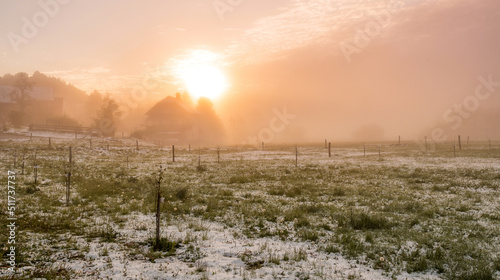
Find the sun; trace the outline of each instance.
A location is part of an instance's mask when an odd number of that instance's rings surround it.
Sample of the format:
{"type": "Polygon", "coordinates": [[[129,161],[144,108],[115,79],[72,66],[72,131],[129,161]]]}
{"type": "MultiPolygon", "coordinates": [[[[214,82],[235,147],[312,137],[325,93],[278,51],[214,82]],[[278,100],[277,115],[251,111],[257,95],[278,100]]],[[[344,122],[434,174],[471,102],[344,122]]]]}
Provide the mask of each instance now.
{"type": "Polygon", "coordinates": [[[224,74],[221,70],[214,66],[209,64],[200,64],[198,65],[191,65],[183,69],[180,74],[182,80],[186,88],[190,95],[197,99],[201,97],[206,97],[210,99],[214,99],[220,96],[225,91],[227,87],[227,83],[226,78],[224,74]]]}

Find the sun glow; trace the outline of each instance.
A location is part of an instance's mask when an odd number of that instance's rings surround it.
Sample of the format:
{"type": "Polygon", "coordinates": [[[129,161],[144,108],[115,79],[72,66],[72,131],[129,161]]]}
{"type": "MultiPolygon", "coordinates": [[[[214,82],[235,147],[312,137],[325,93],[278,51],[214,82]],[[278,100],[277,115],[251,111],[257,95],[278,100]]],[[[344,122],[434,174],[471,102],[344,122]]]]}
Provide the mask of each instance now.
{"type": "Polygon", "coordinates": [[[222,60],[219,54],[205,50],[193,50],[188,53],[175,59],[175,71],[179,80],[190,95],[195,99],[202,97],[206,97],[211,99],[215,99],[222,95],[228,87],[228,83],[225,75],[221,69],[221,62],[222,60]]]}
{"type": "Polygon", "coordinates": [[[207,97],[211,99],[214,99],[218,97],[223,93],[227,86],[226,79],[224,75],[220,70],[213,66],[209,65],[195,65],[184,70],[181,77],[187,90],[194,98],[207,97]]]}

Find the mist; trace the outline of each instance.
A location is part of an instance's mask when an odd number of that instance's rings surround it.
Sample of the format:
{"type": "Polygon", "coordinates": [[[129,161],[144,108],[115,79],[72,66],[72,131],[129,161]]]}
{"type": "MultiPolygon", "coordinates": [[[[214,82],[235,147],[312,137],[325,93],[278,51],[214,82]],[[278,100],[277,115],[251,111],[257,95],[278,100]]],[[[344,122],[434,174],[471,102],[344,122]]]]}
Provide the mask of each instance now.
{"type": "MultiPolygon", "coordinates": [[[[350,64],[336,44],[324,44],[316,46],[307,46],[286,52],[282,57],[269,62],[246,65],[232,70],[239,79],[233,83],[238,85],[222,105],[223,116],[244,119],[246,130],[255,135],[267,126],[272,115],[272,109],[286,107],[288,111],[296,116],[282,133],[276,133],[275,140],[285,142],[308,141],[320,141],[324,138],[346,141],[397,140],[400,134],[404,140],[412,140],[429,135],[435,127],[444,127],[450,141],[457,134],[466,134],[478,139],[499,137],[500,120],[498,110],[500,103],[498,84],[487,100],[480,101],[478,107],[466,117],[461,116],[462,122],[446,120],[443,115],[456,104],[462,104],[468,96],[474,96],[476,88],[480,84],[479,77],[492,77],[493,81],[500,81],[499,69],[500,55],[497,50],[500,42],[499,23],[495,18],[499,11],[498,4],[492,1],[477,3],[462,1],[449,7],[433,8],[431,3],[393,16],[392,21],[399,23],[384,30],[359,53],[352,54],[350,64]]],[[[333,30],[329,35],[336,43],[346,38],[333,30]]],[[[350,28],[355,31],[357,26],[364,26],[365,21],[350,28]]],[[[460,117],[456,112],[447,116],[460,117]]]]}
{"type": "MultiPolygon", "coordinates": [[[[283,143],[334,141],[395,141],[399,136],[406,141],[431,137],[438,130],[441,141],[450,141],[460,134],[479,140],[500,138],[498,87],[500,56],[497,50],[500,45],[499,3],[495,1],[444,1],[417,1],[409,3],[370,1],[349,2],[343,1],[284,1],[269,6],[269,10],[262,9],[262,3],[246,4],[224,12],[222,19],[206,14],[212,8],[206,4],[184,4],[193,9],[189,24],[174,17],[159,25],[164,15],[145,7],[152,14],[129,35],[119,32],[99,33],[98,37],[111,43],[106,47],[96,50],[103,42],[90,40],[88,51],[80,46],[83,56],[90,58],[85,62],[68,52],[47,52],[45,62],[32,58],[29,51],[13,54],[5,52],[4,68],[12,73],[36,71],[58,78],[85,92],[88,96],[97,89],[102,94],[110,94],[118,103],[122,114],[116,125],[118,130],[130,135],[144,126],[146,112],[161,100],[178,92],[191,94],[195,108],[197,97],[186,91],[186,86],[176,74],[185,61],[201,61],[192,55],[200,51],[209,53],[209,63],[223,70],[227,78],[227,89],[219,96],[210,98],[214,105],[214,113],[224,125],[225,144],[270,142],[283,143]],[[276,124],[277,112],[291,117],[276,124]],[[477,87],[484,98],[475,98],[477,87]],[[142,39],[132,45],[135,36],[142,39]],[[203,28],[193,22],[206,24],[203,28]],[[238,18],[238,12],[247,17],[238,18]]],[[[64,101],[64,113],[83,125],[93,124],[97,109],[83,105],[84,101],[68,96],[64,101]]],[[[130,8],[108,18],[107,31],[134,10],[130,8]]],[[[41,43],[58,47],[59,36],[53,34],[50,41],[40,35],[41,43]]],[[[76,18],[74,25],[84,34],[91,32],[79,24],[85,18],[76,18]]],[[[82,7],[66,5],[69,15],[82,7]]],[[[105,21],[105,12],[96,15],[95,21],[105,21]]],[[[37,46],[36,41],[26,47],[37,46]]]]}

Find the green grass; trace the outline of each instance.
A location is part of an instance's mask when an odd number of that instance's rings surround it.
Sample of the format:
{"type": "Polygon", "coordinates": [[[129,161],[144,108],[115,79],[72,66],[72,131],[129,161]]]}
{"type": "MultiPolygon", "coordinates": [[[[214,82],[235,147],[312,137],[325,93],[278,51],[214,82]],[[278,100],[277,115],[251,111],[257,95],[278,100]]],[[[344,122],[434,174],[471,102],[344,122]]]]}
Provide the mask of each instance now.
{"type": "MultiPolygon", "coordinates": [[[[278,160],[264,155],[254,158],[241,158],[239,149],[224,151],[224,163],[217,164],[215,155],[206,149],[202,153],[202,169],[198,168],[198,153],[189,153],[180,149],[176,163],[165,163],[164,151],[157,147],[144,148],[138,153],[129,147],[116,145],[109,151],[90,150],[83,141],[65,140],[73,146],[74,156],[71,205],[65,206],[64,195],[67,145],[57,142],[51,150],[43,148],[45,144],[38,140],[28,143],[0,142],[2,173],[11,167],[13,152],[25,150],[28,156],[38,146],[39,183],[34,185],[30,156],[26,161],[26,175],[18,177],[19,223],[22,234],[41,234],[47,237],[74,236],[121,244],[120,228],[128,222],[126,216],[134,212],[153,215],[155,207],[151,179],[160,163],[167,167],[162,193],[166,200],[161,206],[162,222],[185,221],[185,227],[203,233],[209,229],[201,222],[188,221],[186,217],[196,217],[204,221],[216,221],[228,228],[239,229],[248,239],[265,238],[318,244],[319,251],[367,261],[370,266],[392,273],[409,272],[436,272],[446,279],[493,279],[500,266],[498,259],[500,217],[499,213],[500,179],[496,161],[500,156],[500,149],[487,150],[482,143],[476,143],[459,152],[460,158],[454,159],[447,145],[438,145],[436,151],[425,156],[416,146],[384,146],[383,161],[378,161],[378,151],[369,146],[367,157],[362,156],[362,144],[339,144],[334,158],[328,158],[321,147],[307,147],[301,154],[299,168],[290,159],[278,160]],[[130,168],[126,168],[123,157],[129,153],[130,168]],[[361,156],[351,156],[346,151],[361,152],[361,156]],[[469,167],[463,163],[468,161],[475,163],[469,167]]],[[[249,260],[248,268],[253,270],[265,265],[280,265],[284,262],[308,260],[303,248],[280,256],[268,252],[264,258],[249,260]]],[[[162,239],[161,252],[145,252],[147,259],[152,261],[166,255],[176,255],[179,243],[162,239]]],[[[269,146],[265,150],[289,155],[289,146],[269,146]]],[[[56,273],[54,269],[40,267],[39,276],[49,279],[56,273]]],[[[186,259],[200,259],[199,253],[194,246],[186,259]]],[[[153,223],[137,227],[142,231],[154,228],[153,223]]],[[[25,254],[26,264],[35,257],[25,254]]],[[[71,271],[61,271],[61,275],[71,275],[71,271]]],[[[151,240],[142,246],[155,246],[151,240]]],[[[0,235],[0,241],[5,243],[6,237],[0,235]]],[[[3,210],[0,214],[3,218],[7,215],[3,210]]],[[[46,254],[56,254],[49,249],[46,254]]],[[[96,141],[96,147],[103,144],[96,141]]]]}

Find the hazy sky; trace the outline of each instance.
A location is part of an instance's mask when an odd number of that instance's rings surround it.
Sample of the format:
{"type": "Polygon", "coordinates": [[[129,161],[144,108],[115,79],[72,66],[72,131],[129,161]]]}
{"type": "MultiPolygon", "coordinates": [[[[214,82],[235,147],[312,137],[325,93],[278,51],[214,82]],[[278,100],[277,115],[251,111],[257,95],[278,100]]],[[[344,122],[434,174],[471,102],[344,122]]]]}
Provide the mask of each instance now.
{"type": "MultiPolygon", "coordinates": [[[[174,73],[180,61],[194,59],[199,52],[211,54],[213,63],[226,74],[229,86],[225,94],[215,101],[218,112],[233,130],[241,130],[242,135],[258,135],[283,107],[296,116],[286,124],[286,130],[274,132],[276,140],[298,137],[308,140],[321,138],[350,139],[366,132],[381,130],[379,138],[396,139],[399,133],[410,138],[442,124],[447,129],[456,122],[443,122],[443,115],[455,104],[459,104],[476,91],[479,75],[500,82],[500,0],[410,0],[402,1],[354,0],[238,0],[184,0],[100,1],[66,0],[16,1],[0,0],[0,63],[0,74],[37,71],[62,78],[87,91],[95,89],[119,93],[140,85],[145,77],[152,77],[164,86],[154,94],[161,96],[174,93],[182,85],[174,73]],[[36,30],[25,27],[31,24],[36,30]]],[[[463,124],[449,133],[457,133],[473,120],[483,123],[468,126],[483,127],[480,137],[485,139],[488,130],[500,129],[499,120],[493,120],[484,126],[483,114],[494,119],[499,116],[500,87],[465,118],[463,124]]]]}

